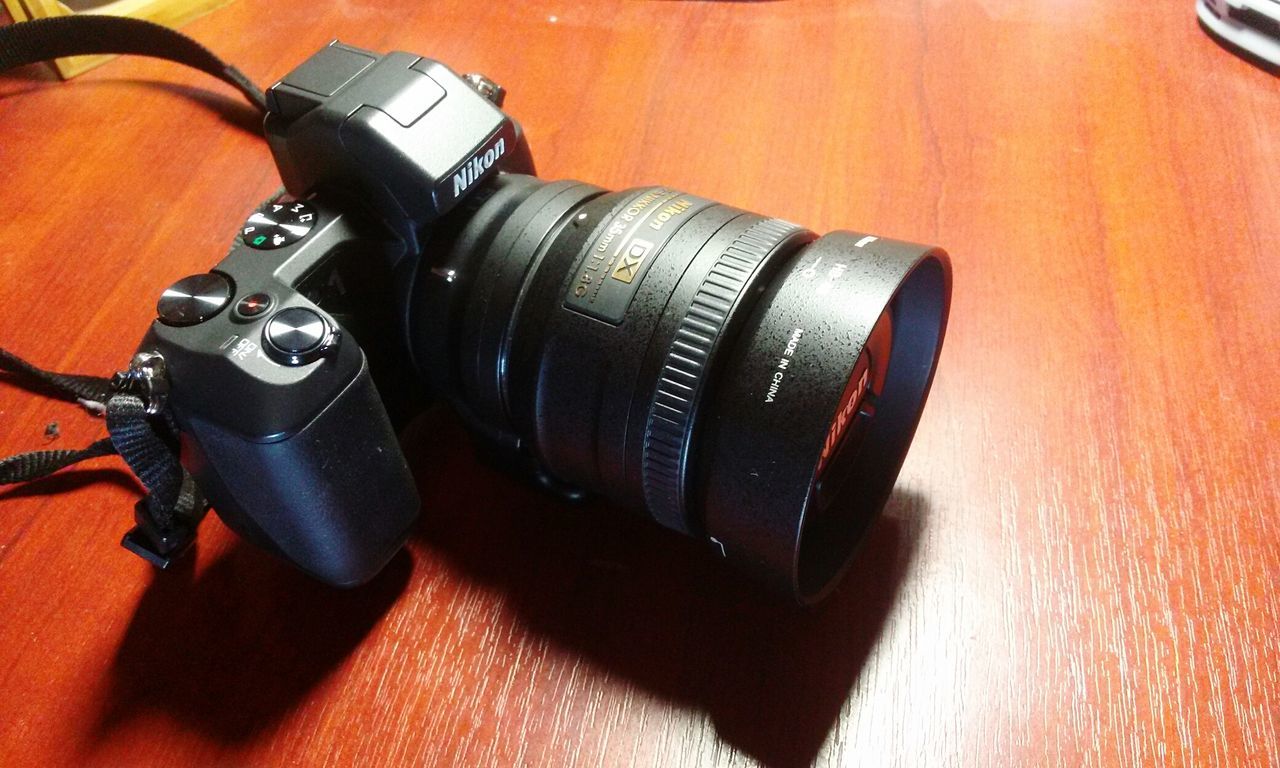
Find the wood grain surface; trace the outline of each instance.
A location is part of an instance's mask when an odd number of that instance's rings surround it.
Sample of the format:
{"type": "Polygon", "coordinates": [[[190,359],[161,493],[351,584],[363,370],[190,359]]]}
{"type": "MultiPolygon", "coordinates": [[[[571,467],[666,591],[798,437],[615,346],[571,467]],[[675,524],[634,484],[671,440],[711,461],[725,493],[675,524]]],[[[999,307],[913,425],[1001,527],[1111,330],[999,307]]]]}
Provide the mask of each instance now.
{"type": "MultiPolygon", "coordinates": [[[[892,500],[841,590],[816,611],[778,606],[688,542],[601,504],[567,508],[478,463],[461,427],[447,413],[429,412],[404,437],[424,494],[425,519],[404,553],[369,587],[342,593],[319,586],[207,521],[194,564],[160,575],[118,547],[138,489],[115,458],[0,495],[0,765],[30,765],[1040,765],[1280,765],[1280,196],[1280,81],[1218,47],[1197,27],[1191,2],[969,0],[730,3],[464,2],[239,0],[185,29],[265,85],[332,38],[375,49],[409,49],[499,80],[530,137],[541,174],[619,187],[662,182],[824,231],[845,226],[946,247],[955,261],[952,320],[933,394],[892,500]]],[[[166,284],[218,261],[245,214],[279,184],[254,115],[229,89],[199,73],[149,59],[122,58],[65,85],[39,66],[0,77],[0,344],[52,368],[106,374],[127,362],[166,284]]],[[[0,380],[0,453],[88,444],[104,427],[73,406],[37,398],[0,380]]]]}

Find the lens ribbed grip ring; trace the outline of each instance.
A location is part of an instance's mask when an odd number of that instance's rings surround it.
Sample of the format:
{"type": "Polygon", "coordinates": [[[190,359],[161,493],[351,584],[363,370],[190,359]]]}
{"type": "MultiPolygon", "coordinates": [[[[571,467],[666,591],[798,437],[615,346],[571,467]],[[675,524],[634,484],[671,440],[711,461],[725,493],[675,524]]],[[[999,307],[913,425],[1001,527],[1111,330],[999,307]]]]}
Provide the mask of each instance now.
{"type": "Polygon", "coordinates": [[[725,332],[730,315],[760,264],[787,237],[801,230],[797,226],[778,219],[758,221],[743,232],[721,253],[700,284],[674,335],[663,364],[648,415],[642,454],[642,485],[648,511],[660,524],[689,533],[685,512],[685,467],[688,457],[693,419],[712,357],[725,332]]]}

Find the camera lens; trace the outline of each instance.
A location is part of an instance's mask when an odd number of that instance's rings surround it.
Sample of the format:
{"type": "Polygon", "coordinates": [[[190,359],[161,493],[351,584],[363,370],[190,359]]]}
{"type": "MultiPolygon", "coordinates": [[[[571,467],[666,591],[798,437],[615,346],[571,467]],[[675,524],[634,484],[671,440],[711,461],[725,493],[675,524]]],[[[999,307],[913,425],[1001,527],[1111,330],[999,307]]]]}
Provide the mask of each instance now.
{"type": "Polygon", "coordinates": [[[437,392],[448,398],[487,445],[535,468],[547,481],[599,493],[645,513],[666,527],[706,540],[715,553],[755,571],[802,602],[816,601],[833,586],[891,491],[925,401],[942,342],[950,296],[949,258],[937,249],[840,231],[821,237],[801,227],[658,186],[611,193],[587,184],[504,174],[436,229],[414,281],[408,320],[415,365],[437,392]]]}

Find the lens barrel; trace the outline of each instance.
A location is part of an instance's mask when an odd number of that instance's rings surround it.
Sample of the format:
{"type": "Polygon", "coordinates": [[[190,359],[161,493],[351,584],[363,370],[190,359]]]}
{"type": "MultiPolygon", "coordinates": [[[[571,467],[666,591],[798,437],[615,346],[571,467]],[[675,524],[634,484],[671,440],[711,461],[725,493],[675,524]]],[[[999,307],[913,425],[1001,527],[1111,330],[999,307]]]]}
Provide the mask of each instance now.
{"type": "Polygon", "coordinates": [[[546,478],[608,496],[672,529],[708,541],[715,553],[748,568],[804,603],[817,600],[833,586],[891,491],[919,419],[940,351],[950,299],[950,262],[942,250],[846,232],[819,237],[801,227],[658,186],[610,193],[588,184],[504,174],[439,228],[430,242],[409,305],[410,344],[419,370],[489,444],[536,466],[546,478]]]}

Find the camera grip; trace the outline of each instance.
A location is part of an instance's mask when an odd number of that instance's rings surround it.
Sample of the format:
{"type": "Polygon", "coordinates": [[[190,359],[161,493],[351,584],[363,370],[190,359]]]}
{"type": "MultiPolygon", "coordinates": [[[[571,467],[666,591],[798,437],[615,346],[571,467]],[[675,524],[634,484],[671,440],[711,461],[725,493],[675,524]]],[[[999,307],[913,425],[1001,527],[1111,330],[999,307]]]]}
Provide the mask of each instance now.
{"type": "Polygon", "coordinates": [[[362,362],[359,373],[305,426],[282,441],[260,442],[250,441],[213,422],[192,415],[183,434],[183,460],[213,504],[215,511],[231,529],[262,547],[275,551],[318,579],[336,586],[354,586],[373,578],[403,544],[421,506],[414,482],[366,365],[362,362]]]}

